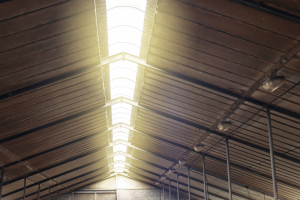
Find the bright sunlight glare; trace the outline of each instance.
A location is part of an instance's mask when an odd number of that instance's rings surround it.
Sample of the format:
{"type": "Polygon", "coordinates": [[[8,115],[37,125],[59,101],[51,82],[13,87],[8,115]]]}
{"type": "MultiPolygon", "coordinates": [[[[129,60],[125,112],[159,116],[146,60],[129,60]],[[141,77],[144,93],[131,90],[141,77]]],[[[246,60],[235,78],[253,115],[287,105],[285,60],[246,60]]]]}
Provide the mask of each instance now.
{"type": "MultiPolygon", "coordinates": [[[[121,52],[125,52],[139,57],[144,23],[144,19],[147,0],[106,0],[107,17],[108,39],[109,55],[113,55],[121,52]]],[[[137,64],[127,61],[119,61],[114,63],[110,64],[110,78],[111,100],[115,99],[119,97],[124,97],[133,100],[137,73],[137,64]]],[[[112,112],[112,124],[122,123],[130,125],[132,106],[124,103],[119,103],[111,106],[112,112]]],[[[113,129],[113,141],[122,140],[128,141],[129,130],[122,128],[113,129]]],[[[126,145],[120,144],[113,146],[113,153],[120,151],[126,153],[127,147],[126,145]]],[[[121,159],[120,154],[114,157],[114,161],[121,159]]],[[[114,168],[124,168],[124,165],[118,164],[114,168]]],[[[124,160],[125,162],[125,155],[124,160]]]]}

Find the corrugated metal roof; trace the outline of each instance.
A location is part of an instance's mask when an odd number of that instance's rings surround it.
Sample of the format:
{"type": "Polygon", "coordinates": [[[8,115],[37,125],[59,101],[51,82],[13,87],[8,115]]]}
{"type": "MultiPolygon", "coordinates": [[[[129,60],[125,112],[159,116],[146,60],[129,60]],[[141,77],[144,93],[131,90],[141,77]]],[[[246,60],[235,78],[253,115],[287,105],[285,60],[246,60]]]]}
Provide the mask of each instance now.
{"type": "MultiPolygon", "coordinates": [[[[140,107],[133,106],[131,118],[130,143],[126,153],[126,167],[129,176],[150,183],[165,174],[174,181],[176,176],[167,172],[170,167],[180,171],[179,179],[183,195],[187,190],[187,168],[178,168],[177,161],[185,156],[191,171],[191,190],[196,200],[203,196],[202,155],[193,151],[193,147],[200,143],[204,144],[205,162],[210,199],[228,199],[226,155],[224,136],[230,135],[229,146],[234,199],[272,199],[273,191],[270,163],[266,114],[261,105],[270,103],[280,109],[271,111],[278,193],[280,199],[296,199],[300,196],[299,171],[300,123],[299,85],[294,86],[300,82],[299,9],[295,2],[288,1],[283,4],[277,0],[258,1],[244,0],[225,1],[221,0],[201,1],[188,0],[148,0],[146,10],[140,55],[148,64],[160,69],[175,72],[182,76],[218,87],[218,91],[204,84],[196,84],[139,64],[134,99],[140,107]],[[285,83],[273,93],[264,90],[261,85],[273,73],[286,77],[285,83]],[[217,130],[217,124],[226,118],[234,124],[225,133],[217,130]],[[247,98],[255,99],[260,105],[249,102],[247,98]],[[164,116],[150,109],[160,111],[164,116]]],[[[105,0],[84,0],[26,1],[13,0],[0,3],[0,111],[0,165],[5,167],[3,194],[5,199],[14,199],[22,197],[23,178],[27,177],[27,199],[34,199],[40,182],[43,195],[47,195],[49,186],[53,196],[58,193],[66,193],[101,179],[109,177],[113,153],[110,139],[112,123],[110,106],[104,107],[111,100],[109,70],[108,65],[84,71],[100,64],[100,58],[108,57],[108,43],[106,9],[105,0]]]]}

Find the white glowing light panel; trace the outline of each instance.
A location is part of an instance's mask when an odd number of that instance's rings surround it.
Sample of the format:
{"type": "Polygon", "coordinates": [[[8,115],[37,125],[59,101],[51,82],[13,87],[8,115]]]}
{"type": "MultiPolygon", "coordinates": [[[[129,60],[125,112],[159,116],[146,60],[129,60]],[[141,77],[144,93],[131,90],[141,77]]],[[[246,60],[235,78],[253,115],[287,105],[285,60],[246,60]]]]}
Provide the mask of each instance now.
{"type": "MultiPolygon", "coordinates": [[[[126,52],[134,55],[139,56],[141,44],[143,25],[144,27],[144,19],[147,0],[106,0],[107,18],[109,55],[113,55],[122,52],[126,52]]],[[[137,73],[137,64],[127,61],[120,61],[110,64],[110,74],[111,98],[112,100],[119,97],[125,97],[132,100],[133,98],[137,73]]],[[[118,104],[111,106],[112,110],[112,124],[122,123],[130,125],[132,106],[124,103],[118,103],[118,104]]],[[[117,128],[112,131],[113,135],[113,141],[122,140],[128,141],[129,130],[124,128],[117,128]]],[[[122,152],[126,153],[127,147],[126,145],[118,144],[113,147],[113,152],[122,152]]],[[[113,167],[119,171],[117,172],[122,172],[125,164],[117,164],[113,167]]],[[[118,155],[114,157],[114,161],[125,161],[125,156],[118,155]]]]}

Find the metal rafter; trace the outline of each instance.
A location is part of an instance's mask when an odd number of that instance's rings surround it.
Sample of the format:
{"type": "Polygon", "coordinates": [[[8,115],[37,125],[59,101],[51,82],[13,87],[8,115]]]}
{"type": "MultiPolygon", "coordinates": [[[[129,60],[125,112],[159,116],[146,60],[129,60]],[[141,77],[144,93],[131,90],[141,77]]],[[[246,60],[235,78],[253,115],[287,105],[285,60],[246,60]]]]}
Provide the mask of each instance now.
{"type": "MultiPolygon", "coordinates": [[[[19,89],[6,94],[0,95],[0,101],[6,99],[10,98],[14,96],[40,88],[69,78],[90,72],[100,69],[108,64],[121,60],[125,60],[133,62],[148,68],[150,68],[163,73],[177,78],[195,85],[197,85],[208,88],[217,92],[231,96],[238,99],[242,99],[242,100],[262,107],[266,105],[266,103],[250,98],[237,94],[229,90],[224,89],[214,85],[189,77],[188,76],[171,71],[166,70],[147,64],[146,60],[130,54],[124,52],[118,54],[101,59],[101,64],[99,65],[96,64],[83,67],[77,70],[57,76],[58,77],[51,78],[36,84],[19,89]]],[[[299,119],[300,119],[300,114],[292,111],[288,110],[272,105],[269,106],[270,109],[280,113],[286,115],[299,119]]]]}

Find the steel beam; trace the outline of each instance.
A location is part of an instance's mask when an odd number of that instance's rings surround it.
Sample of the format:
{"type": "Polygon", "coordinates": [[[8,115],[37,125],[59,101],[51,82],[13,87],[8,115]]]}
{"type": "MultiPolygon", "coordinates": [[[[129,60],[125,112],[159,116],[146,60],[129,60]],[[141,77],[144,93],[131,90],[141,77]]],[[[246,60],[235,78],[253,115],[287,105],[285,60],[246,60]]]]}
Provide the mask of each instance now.
{"type": "MultiPolygon", "coordinates": [[[[125,162],[124,165],[126,165],[130,167],[138,170],[143,171],[150,174],[155,176],[160,177],[161,175],[138,167],[132,165],[125,162]]],[[[225,189],[214,185],[212,184],[206,184],[216,189],[224,192],[228,192],[229,191],[225,189]]],[[[153,164],[146,161],[140,160],[135,158],[136,161],[142,162],[148,165],[153,166],[153,164]]],[[[190,178],[190,179],[196,182],[201,183],[203,184],[204,182],[198,179],[191,177],[190,178]]],[[[185,177],[183,178],[188,178],[188,176],[184,174],[178,173],[178,176],[185,177]]],[[[235,195],[241,198],[243,198],[247,199],[247,197],[240,195],[235,193],[235,195]]],[[[212,193],[212,196],[219,198],[219,196],[215,194],[212,193]]],[[[161,167],[160,168],[160,169],[167,170],[167,168],[161,167]]],[[[204,190],[198,189],[200,191],[204,193],[204,190]]],[[[128,155],[127,157],[129,157],[128,155]]],[[[171,180],[170,178],[169,180],[171,180]]],[[[175,183],[175,180],[174,181],[175,183]]],[[[187,186],[188,188],[188,185],[187,186]]]]}
{"type": "Polygon", "coordinates": [[[273,145],[272,130],[271,121],[270,112],[270,108],[267,107],[266,109],[267,111],[267,115],[268,133],[269,138],[270,156],[271,166],[272,174],[273,186],[274,196],[274,200],[278,200],[277,184],[276,179],[276,174],[275,163],[274,156],[273,145]]]}
{"type": "MultiPolygon", "coordinates": [[[[40,88],[56,82],[64,80],[82,74],[94,71],[108,64],[122,60],[127,60],[161,72],[177,78],[183,80],[192,84],[202,86],[226,95],[228,95],[241,100],[252,103],[261,107],[266,106],[266,104],[257,100],[245,97],[244,97],[229,90],[224,89],[214,85],[204,82],[194,78],[192,78],[182,74],[167,70],[152,66],[146,63],[146,60],[130,54],[122,52],[118,54],[101,59],[101,65],[96,64],[83,67],[77,70],[60,75],[56,77],[45,80],[41,82],[10,92],[6,94],[0,95],[0,100],[8,99],[14,96],[40,88]]],[[[300,114],[292,111],[288,110],[275,106],[269,106],[272,110],[295,118],[300,119],[300,114]]]]}
{"type": "Polygon", "coordinates": [[[171,200],[171,180],[169,178],[169,200],[171,200]]]}
{"type": "MultiPolygon", "coordinates": [[[[59,183],[61,184],[68,183],[66,182],[72,181],[76,179],[94,172],[105,168],[109,166],[107,166],[105,167],[91,171],[86,173],[72,178],[64,181],[65,182],[59,183]]],[[[133,166],[127,163],[124,163],[124,164],[136,169],[140,170],[158,177],[161,175],[156,173],[145,170],[144,169],[133,166]]],[[[157,165],[150,163],[146,161],[141,160],[134,158],[138,161],[143,162],[151,166],[158,167],[157,165]]],[[[222,188],[218,188],[217,186],[211,185],[213,187],[222,191],[223,191],[227,192],[228,191],[222,188]]],[[[61,173],[61,174],[51,177],[53,178],[57,178],[57,177],[65,175],[67,173],[61,173]]],[[[203,183],[203,182],[197,179],[193,178],[190,178],[194,181],[198,182],[203,183]]],[[[183,174],[179,174],[179,176],[183,176],[181,177],[187,178],[187,176],[183,174]]],[[[36,192],[34,193],[28,194],[26,197],[36,194],[36,192]]],[[[166,170],[166,168],[159,166],[160,169],[166,170]]],[[[67,171],[69,173],[70,173],[76,170],[74,170],[75,169],[67,171]]],[[[57,184],[50,187],[51,188],[58,186],[58,184],[57,184]]],[[[48,189],[48,188],[44,189],[40,191],[42,192],[48,189]]],[[[8,196],[14,193],[9,193],[11,194],[7,194],[4,196],[8,196]]],[[[95,162],[91,162],[90,166],[91,165],[96,163],[95,162]]],[[[78,170],[82,168],[80,168],[76,168],[77,171],[78,170]]],[[[240,196],[243,198],[245,198],[246,197],[240,196]]],[[[203,192],[203,190],[201,190],[199,191],[203,192]]],[[[85,164],[84,167],[87,167],[85,164]]],[[[15,191],[13,192],[18,192],[16,191],[15,191]]],[[[213,195],[215,196],[216,195],[212,194],[213,195]]],[[[113,156],[112,154],[111,157],[113,156]]],[[[101,160],[97,161],[98,162],[101,160]]],[[[127,156],[126,154],[125,156],[127,156]]],[[[106,157],[105,159],[107,159],[106,157]]],[[[103,158],[102,160],[104,160],[103,158]]]]}
{"type": "Polygon", "coordinates": [[[191,200],[190,189],[190,168],[188,168],[188,194],[189,200],[191,200]]]}
{"type": "MultiPolygon", "coordinates": [[[[138,105],[138,103],[129,99],[121,97],[119,98],[118,98],[108,102],[108,103],[101,107],[96,107],[76,114],[56,121],[24,132],[4,139],[0,141],[0,144],[32,133],[61,123],[95,111],[100,109],[104,109],[108,107],[117,103],[123,102],[131,105],[165,117],[178,121],[178,122],[186,124],[202,130],[207,131],[211,133],[222,137],[226,137],[231,140],[239,143],[245,145],[252,147],[265,152],[269,153],[269,149],[250,143],[231,136],[226,136],[225,134],[215,131],[209,129],[209,128],[201,126],[197,124],[181,118],[169,114],[164,112],[143,106],[138,105]]],[[[300,160],[297,159],[278,152],[274,152],[275,155],[284,159],[292,161],[300,164],[300,160]]],[[[176,144],[178,146],[182,148],[185,148],[191,150],[191,149],[182,145],[178,144],[176,144]]],[[[175,145],[175,143],[173,142],[168,141],[170,143],[174,145],[175,145]]],[[[158,139],[163,139],[161,138],[155,137],[158,139]]],[[[163,141],[166,141],[164,138],[163,141]]]]}
{"type": "Polygon", "coordinates": [[[23,196],[23,200],[25,200],[26,196],[26,178],[24,178],[24,187],[23,196]]]}
{"type": "MultiPolygon", "coordinates": [[[[94,164],[100,162],[101,162],[109,158],[110,157],[105,157],[107,158],[99,159],[97,160],[75,168],[64,172],[51,177],[51,178],[44,179],[42,180],[38,183],[34,183],[26,187],[29,188],[33,187],[35,186],[39,184],[39,183],[43,183],[54,179],[65,175],[69,173],[73,172],[77,170],[79,170],[94,164]]],[[[5,194],[2,196],[4,197],[14,194],[14,193],[22,191],[24,189],[20,188],[22,189],[18,189],[5,194]]]]}
{"type": "MultiPolygon", "coordinates": [[[[148,179],[152,181],[154,179],[151,179],[147,177],[146,177],[135,173],[129,172],[138,176],[142,176],[140,177],[148,179]]],[[[140,181],[144,182],[145,181],[143,181],[140,179],[134,178],[128,175],[126,175],[126,176],[134,179],[140,181]]],[[[203,197],[199,195],[192,193],[192,195],[203,199],[203,197]]],[[[176,189],[176,187],[172,186],[169,187],[169,193],[171,190],[171,188],[176,189]]],[[[182,189],[178,189],[181,191],[186,193],[186,191],[182,189]]],[[[145,183],[149,184],[150,183],[146,182],[145,183]]]]}
{"type": "Polygon", "coordinates": [[[38,186],[37,199],[38,200],[40,200],[40,183],[38,186]]]}
{"type": "MultiPolygon", "coordinates": [[[[8,167],[23,161],[25,161],[44,154],[64,147],[78,142],[95,136],[96,135],[101,134],[112,129],[120,127],[126,128],[135,132],[136,133],[150,137],[170,144],[184,149],[192,151],[196,153],[199,153],[188,147],[165,139],[160,137],[149,134],[136,130],[131,126],[121,123],[120,123],[113,126],[109,127],[109,129],[102,132],[93,134],[70,142],[51,149],[32,155],[22,159],[23,160],[13,162],[6,165],[3,167],[8,167]]],[[[234,164],[230,164],[240,169],[245,170],[263,177],[270,179],[272,179],[273,178],[266,175],[260,174],[253,170],[240,165],[234,164]]],[[[208,154],[205,156],[221,162],[226,163],[227,163],[227,161],[214,156],[212,156],[208,154]]],[[[286,182],[281,182],[283,183],[299,189],[300,189],[300,187],[291,184],[286,182]]],[[[118,102],[122,101],[122,99],[121,98],[116,101],[118,102]]]]}
{"type": "Polygon", "coordinates": [[[163,199],[161,200],[165,200],[164,187],[164,182],[163,184],[163,199]]]}
{"type": "MultiPolygon", "coordinates": [[[[128,171],[128,173],[134,174],[146,179],[150,180],[151,182],[155,182],[156,180],[143,175],[139,174],[135,172],[132,172],[128,170],[124,170],[127,171],[128,171]]],[[[184,191],[185,193],[188,191],[181,189],[180,190],[179,187],[174,187],[173,188],[177,190],[177,189],[178,188],[178,189],[180,191],[184,191]]],[[[202,190],[195,187],[192,187],[192,189],[202,192],[202,190]]],[[[187,184],[182,183],[178,181],[178,185],[181,184],[179,185],[187,186],[187,184]]],[[[226,199],[220,196],[217,195],[215,196],[221,199],[225,199],[224,200],[226,199]]],[[[173,182],[177,183],[177,181],[173,180],[170,181],[173,182]]],[[[198,195],[198,197],[203,198],[202,196],[198,195]]],[[[179,193],[178,193],[177,197],[179,197],[179,193]]],[[[170,189],[169,191],[171,191],[170,189]]]]}
{"type": "Polygon", "coordinates": [[[232,193],[231,180],[230,165],[229,149],[228,139],[227,138],[225,139],[226,145],[226,150],[227,166],[228,182],[229,196],[229,200],[232,200],[232,193]]]}
{"type": "Polygon", "coordinates": [[[119,61],[119,60],[123,60],[123,53],[119,53],[114,55],[104,58],[101,59],[101,64],[96,63],[89,65],[83,67],[73,71],[65,73],[55,77],[48,79],[45,80],[38,83],[15,90],[5,94],[0,95],[0,101],[14,97],[14,96],[29,92],[46,86],[51,84],[78,76],[84,74],[98,70],[102,67],[108,64],[119,61]]]}
{"type": "MultiPolygon", "coordinates": [[[[160,68],[147,64],[146,60],[130,54],[126,53],[125,54],[125,60],[127,60],[144,66],[148,68],[153,69],[177,78],[183,80],[192,84],[200,86],[205,87],[223,94],[228,95],[235,98],[240,99],[247,102],[263,107],[267,104],[251,98],[245,97],[244,97],[229,90],[224,89],[219,87],[199,80],[176,72],[160,68]]],[[[271,109],[275,111],[295,118],[300,119],[300,114],[299,114],[295,112],[278,107],[274,106],[269,106],[271,109]]]]}
{"type": "MultiPolygon", "coordinates": [[[[27,177],[35,175],[48,170],[59,166],[67,163],[78,159],[89,155],[106,149],[107,148],[111,146],[105,146],[107,147],[103,147],[97,148],[93,150],[88,152],[71,158],[55,164],[41,169],[37,172],[33,172],[26,174],[27,177]]],[[[24,178],[25,177],[19,177],[5,182],[4,185],[7,185],[20,180],[24,178]]]]}
{"type": "MultiPolygon", "coordinates": [[[[225,138],[226,137],[231,140],[250,147],[255,148],[262,151],[269,153],[269,149],[250,143],[234,137],[225,135],[226,134],[217,131],[211,130],[208,128],[195,123],[185,119],[169,114],[160,110],[157,110],[153,108],[138,105],[138,103],[132,100],[125,98],[123,98],[122,102],[126,103],[131,105],[148,111],[159,115],[165,117],[179,122],[184,124],[192,126],[198,129],[200,129],[225,138]]],[[[289,160],[296,163],[300,164],[300,160],[297,159],[278,152],[274,152],[274,156],[275,155],[284,159],[289,160]]]]}
{"type": "Polygon", "coordinates": [[[203,173],[203,181],[204,195],[204,200],[208,200],[207,197],[207,192],[206,188],[207,190],[206,183],[206,178],[205,163],[205,154],[203,154],[202,157],[203,173]]]}
{"type": "MultiPolygon", "coordinates": [[[[98,150],[89,152],[75,157],[52,166],[39,170],[41,172],[45,171],[58,166],[85,156],[87,156],[98,151],[100,151],[109,147],[111,146],[109,146],[98,150]]],[[[132,145],[130,145],[131,147],[142,151],[145,153],[153,155],[163,159],[165,159],[172,162],[176,162],[175,160],[164,156],[162,158],[161,155],[138,148],[132,145]]],[[[135,158],[131,156],[132,157],[128,156],[132,159],[138,160],[139,161],[161,169],[166,171],[168,169],[157,165],[153,164],[146,161],[143,161],[135,158]]],[[[84,166],[78,168],[67,171],[53,177],[51,178],[55,178],[65,174],[69,173],[85,166],[88,166],[86,165],[82,165],[84,166]]],[[[210,186],[223,191],[228,192],[228,191],[223,188],[218,187],[211,184],[208,185],[210,186]]],[[[208,173],[212,176],[219,178],[223,180],[228,180],[226,179],[218,176],[210,173],[208,173]]],[[[6,196],[11,195],[11,194],[19,191],[23,189],[19,189],[7,194],[4,195],[6,196]]],[[[204,172],[200,169],[193,167],[191,168],[193,169],[202,173],[204,172]]],[[[199,180],[192,178],[191,179],[191,180],[196,181],[200,183],[204,183],[199,180]]],[[[104,158],[93,162],[90,164],[98,162],[101,160],[107,159],[108,158],[104,158]]],[[[27,176],[31,176],[37,174],[38,172],[34,173],[32,173],[27,175],[27,176]]],[[[46,179],[39,182],[41,183],[45,181],[48,181],[48,179],[46,179]]],[[[188,177],[180,173],[180,175],[186,178],[188,177]]],[[[9,184],[12,182],[7,182],[4,184],[9,184]]],[[[35,184],[33,184],[27,187],[31,187],[35,184]]],[[[127,145],[126,141],[124,144],[127,145]]],[[[262,192],[258,190],[257,190],[255,191],[262,192]]],[[[241,196],[237,194],[236,194],[234,195],[241,196]]],[[[14,179],[13,182],[17,179],[14,179]]],[[[255,190],[254,188],[251,189],[255,190]]],[[[235,183],[238,184],[240,183],[235,183]]]]}
{"type": "Polygon", "coordinates": [[[0,140],[0,144],[2,144],[9,141],[25,136],[35,132],[38,131],[54,126],[62,123],[79,117],[99,110],[105,109],[110,106],[118,103],[122,102],[122,97],[119,98],[115,99],[108,102],[105,105],[101,106],[96,106],[94,107],[83,111],[67,117],[55,121],[38,127],[9,137],[0,140]]]}
{"type": "MultiPolygon", "coordinates": [[[[106,167],[100,168],[96,170],[91,171],[87,173],[72,178],[64,181],[64,183],[65,183],[75,180],[75,179],[80,178],[84,176],[100,170],[108,167],[107,165],[106,167]]],[[[88,181],[94,178],[110,173],[112,171],[110,171],[94,176],[91,178],[86,179],[85,181],[88,181]]],[[[43,189],[38,192],[38,196],[40,195],[39,193],[42,192],[43,192],[49,189],[49,188],[53,188],[58,186],[58,184],[54,184],[56,185],[52,185],[48,188],[43,189]]],[[[47,194],[41,197],[41,198],[46,197],[49,195],[56,193],[60,191],[65,190],[65,188],[62,188],[62,189],[54,191],[54,192],[47,194]]],[[[32,192],[34,193],[31,193],[25,196],[28,197],[29,197],[36,194],[37,192],[32,192]]],[[[68,186],[69,189],[71,187],[75,184],[68,186]]],[[[78,184],[82,183],[82,182],[81,180],[79,183],[75,183],[78,184]]]]}
{"type": "MultiPolygon", "coordinates": [[[[110,173],[111,172],[108,172],[106,173],[92,177],[88,179],[78,182],[69,186],[70,189],[72,187],[78,185],[87,181],[91,180],[100,176],[103,175],[110,173]]],[[[100,181],[105,180],[113,176],[110,176],[96,181],[94,182],[93,183],[99,182],[100,181]]],[[[60,189],[56,191],[51,193],[50,195],[53,194],[57,193],[64,190],[65,189],[60,189]]],[[[47,193],[46,195],[40,197],[42,198],[47,197],[47,193]]],[[[86,184],[88,185],[92,184],[92,183],[88,183],[90,184],[86,184]]]]}
{"type": "Polygon", "coordinates": [[[176,174],[177,184],[177,200],[180,200],[179,191],[179,181],[178,174],[176,174]]]}
{"type": "MultiPolygon", "coordinates": [[[[68,162],[70,162],[77,159],[102,150],[107,148],[110,147],[109,145],[108,147],[102,148],[95,151],[95,150],[88,153],[83,154],[70,159],[49,167],[39,170],[40,172],[51,169],[51,168],[59,166],[59,165],[64,164],[68,162]]],[[[162,155],[147,151],[136,147],[131,145],[128,146],[132,146],[130,147],[137,149],[149,154],[162,158],[168,160],[172,162],[177,162],[173,159],[169,158],[162,155]]],[[[209,173],[211,175],[215,177],[219,178],[223,180],[227,180],[225,178],[217,176],[213,174],[209,173]]],[[[5,185],[13,182],[19,180],[18,178],[13,180],[12,180],[5,183],[5,185]]],[[[39,172],[35,172],[35,173],[28,174],[27,176],[31,176],[36,174],[39,172]]],[[[198,171],[202,172],[202,170],[193,167],[193,169],[198,171]]],[[[252,189],[257,191],[259,191],[255,189],[253,187],[252,189]]],[[[210,185],[210,186],[215,187],[217,186],[210,185]]],[[[5,194],[5,196],[9,195],[11,194],[5,194]]],[[[126,142],[123,144],[128,145],[126,142]]],[[[160,167],[156,165],[155,167],[160,167]]],[[[165,170],[168,170],[164,168],[162,168],[165,170]]],[[[222,190],[222,188],[217,188],[220,189],[222,190]]],[[[238,184],[240,183],[235,183],[238,184]]],[[[15,192],[17,191],[12,191],[15,192]]],[[[45,180],[47,180],[46,178],[45,180]]],[[[261,192],[260,190],[259,192],[261,192]]]]}

